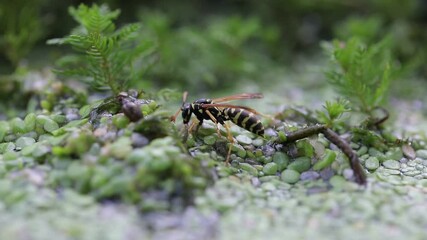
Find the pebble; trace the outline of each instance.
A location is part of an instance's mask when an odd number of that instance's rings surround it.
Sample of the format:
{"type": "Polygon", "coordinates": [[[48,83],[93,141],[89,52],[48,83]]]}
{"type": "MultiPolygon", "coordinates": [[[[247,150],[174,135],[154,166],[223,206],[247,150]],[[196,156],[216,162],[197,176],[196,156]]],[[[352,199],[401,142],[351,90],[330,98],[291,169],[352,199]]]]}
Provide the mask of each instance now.
{"type": "Polygon", "coordinates": [[[314,171],[304,171],[306,172],[302,172],[300,176],[300,180],[304,181],[307,180],[315,180],[319,178],[320,176],[320,174],[318,172],[314,171]]]}
{"type": "Polygon", "coordinates": [[[388,160],[382,163],[385,168],[392,169],[399,169],[400,167],[400,163],[398,161],[394,160],[388,160]]]}
{"type": "Polygon", "coordinates": [[[75,120],[76,120],[80,119],[79,110],[80,109],[74,108],[68,108],[63,112],[65,112],[65,116],[68,122],[75,120]]]}
{"type": "Polygon", "coordinates": [[[421,149],[422,150],[417,150],[416,153],[416,157],[422,158],[423,159],[427,159],[427,150],[421,149]]]}
{"type": "Polygon", "coordinates": [[[409,159],[415,159],[416,155],[416,153],[413,148],[409,145],[408,144],[404,144],[402,147],[402,149],[403,155],[409,159]]]}
{"type": "Polygon", "coordinates": [[[139,133],[132,133],[131,137],[132,145],[133,147],[138,148],[145,146],[149,144],[149,139],[147,138],[143,135],[139,133]]]}
{"type": "Polygon", "coordinates": [[[267,145],[263,147],[262,146],[262,150],[265,156],[270,156],[274,154],[275,152],[274,148],[268,145],[267,145]]]}
{"type": "Polygon", "coordinates": [[[265,136],[267,136],[273,137],[277,136],[277,132],[273,129],[272,128],[268,128],[266,129],[265,130],[265,134],[264,132],[265,136]]]}
{"type": "Polygon", "coordinates": [[[255,187],[257,187],[261,185],[261,182],[259,178],[255,177],[254,177],[252,178],[251,179],[251,184],[255,187]]]}
{"type": "Polygon", "coordinates": [[[252,143],[252,139],[249,137],[245,135],[238,135],[236,138],[237,141],[241,144],[248,145],[252,143]]]}
{"type": "Polygon", "coordinates": [[[343,177],[347,180],[353,180],[354,178],[354,171],[352,169],[348,168],[347,168],[343,170],[343,177]]]}
{"type": "Polygon", "coordinates": [[[408,160],[407,158],[403,158],[399,160],[400,163],[405,164],[409,161],[408,160]]]}
{"type": "Polygon", "coordinates": [[[275,144],[274,147],[276,151],[282,151],[283,147],[283,144],[275,144]]]}
{"type": "Polygon", "coordinates": [[[319,174],[320,172],[320,177],[324,180],[328,180],[335,175],[334,170],[333,172],[332,168],[328,167],[329,168],[326,168],[320,171],[319,174]]]}

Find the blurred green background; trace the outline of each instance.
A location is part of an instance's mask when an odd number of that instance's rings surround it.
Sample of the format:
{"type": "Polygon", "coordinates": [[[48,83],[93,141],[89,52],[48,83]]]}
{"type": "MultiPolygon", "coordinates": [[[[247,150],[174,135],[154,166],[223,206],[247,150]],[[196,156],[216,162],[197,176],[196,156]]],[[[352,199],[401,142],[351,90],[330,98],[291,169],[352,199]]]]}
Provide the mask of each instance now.
{"type": "Polygon", "coordinates": [[[246,83],[255,82],[269,84],[286,69],[298,69],[303,62],[315,59],[326,60],[321,49],[321,42],[336,39],[345,41],[351,37],[357,37],[367,44],[375,43],[385,38],[389,38],[388,44],[391,51],[404,71],[424,78],[427,73],[427,69],[423,63],[427,56],[427,48],[424,43],[427,39],[427,31],[425,31],[427,2],[420,0],[399,1],[395,0],[352,1],[348,0],[289,0],[285,1],[277,0],[258,1],[253,0],[187,1],[166,0],[162,1],[120,1],[116,0],[102,1],[90,1],[17,0],[17,1],[0,1],[0,74],[6,75],[14,72],[17,66],[24,65],[36,68],[55,65],[55,60],[70,49],[66,47],[51,46],[45,45],[48,39],[66,36],[76,24],[68,13],[68,6],[78,6],[81,2],[89,5],[93,3],[106,4],[113,10],[120,8],[121,12],[117,25],[134,22],[143,22],[141,37],[155,42],[156,49],[140,63],[140,81],[133,82],[131,86],[138,89],[182,88],[199,93],[218,90],[227,90],[242,82],[246,83]]]}

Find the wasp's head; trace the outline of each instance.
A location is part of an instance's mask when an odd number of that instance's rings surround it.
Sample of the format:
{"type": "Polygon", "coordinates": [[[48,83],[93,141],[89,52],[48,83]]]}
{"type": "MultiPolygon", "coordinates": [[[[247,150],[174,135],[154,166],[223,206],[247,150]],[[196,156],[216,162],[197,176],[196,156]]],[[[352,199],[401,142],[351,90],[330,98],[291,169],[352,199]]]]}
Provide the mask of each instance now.
{"type": "Polygon", "coordinates": [[[183,121],[184,124],[188,124],[191,118],[192,113],[191,108],[191,104],[189,103],[184,103],[181,108],[183,121]]]}

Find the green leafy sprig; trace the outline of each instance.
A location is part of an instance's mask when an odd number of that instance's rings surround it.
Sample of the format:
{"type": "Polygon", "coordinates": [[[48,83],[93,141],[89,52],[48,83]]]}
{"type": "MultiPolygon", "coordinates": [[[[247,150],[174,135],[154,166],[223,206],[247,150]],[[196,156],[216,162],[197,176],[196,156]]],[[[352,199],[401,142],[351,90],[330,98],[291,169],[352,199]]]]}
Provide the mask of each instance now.
{"type": "Polygon", "coordinates": [[[69,14],[80,24],[71,33],[70,35],[63,38],[49,40],[47,44],[68,44],[80,54],[65,55],[59,62],[60,70],[58,72],[67,76],[74,76],[87,83],[93,88],[98,90],[109,89],[116,94],[127,89],[129,82],[141,77],[133,70],[136,63],[153,50],[154,44],[152,41],[139,39],[139,31],[141,27],[140,23],[128,24],[116,30],[114,22],[120,14],[119,10],[112,11],[105,5],[99,6],[95,4],[90,7],[82,4],[77,8],[69,7],[69,14]]]}
{"type": "Polygon", "coordinates": [[[370,116],[375,108],[382,105],[386,99],[391,81],[394,76],[391,67],[392,58],[388,48],[388,40],[387,38],[376,44],[370,46],[366,46],[357,38],[353,38],[345,43],[337,41],[325,46],[331,56],[333,65],[326,73],[327,78],[330,84],[345,98],[349,100],[353,110],[357,110],[370,116]]]}
{"type": "Polygon", "coordinates": [[[344,99],[340,98],[335,101],[326,101],[323,111],[317,111],[318,118],[319,122],[326,124],[329,128],[336,128],[343,123],[344,119],[342,117],[343,114],[347,112],[351,111],[348,101],[344,99]]]}

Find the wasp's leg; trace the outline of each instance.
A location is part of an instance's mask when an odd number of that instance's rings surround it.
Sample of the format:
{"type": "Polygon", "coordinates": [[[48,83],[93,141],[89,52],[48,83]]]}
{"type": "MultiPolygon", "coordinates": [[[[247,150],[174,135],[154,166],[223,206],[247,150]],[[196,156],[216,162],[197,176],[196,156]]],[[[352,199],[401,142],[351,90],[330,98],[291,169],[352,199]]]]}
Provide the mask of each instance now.
{"type": "Polygon", "coordinates": [[[189,132],[188,128],[189,130],[188,124],[184,124],[184,128],[183,132],[184,130],[183,137],[183,141],[184,143],[187,142],[188,136],[189,136],[189,132]]]}
{"type": "Polygon", "coordinates": [[[222,136],[220,132],[220,129],[218,125],[218,121],[217,120],[209,110],[206,110],[206,112],[211,119],[215,124],[217,133],[220,138],[222,136]]]}
{"type": "Polygon", "coordinates": [[[227,164],[225,165],[228,165],[230,160],[231,150],[232,150],[232,146],[235,142],[230,129],[227,123],[225,123],[224,126],[227,132],[227,139],[229,140],[230,144],[227,155],[225,163],[227,164]]]}
{"type": "Polygon", "coordinates": [[[190,134],[191,133],[195,139],[199,140],[203,140],[202,139],[198,137],[198,131],[203,122],[204,121],[201,121],[193,120],[187,132],[190,134]],[[192,133],[192,129],[196,126],[194,133],[192,133]]]}
{"type": "Polygon", "coordinates": [[[193,120],[191,123],[190,127],[188,128],[188,132],[191,132],[195,125],[198,124],[198,127],[197,127],[195,132],[197,133],[198,129],[202,122],[200,122],[193,120]]]}

